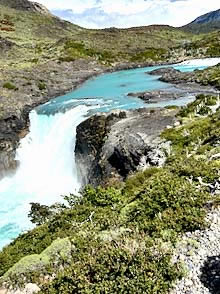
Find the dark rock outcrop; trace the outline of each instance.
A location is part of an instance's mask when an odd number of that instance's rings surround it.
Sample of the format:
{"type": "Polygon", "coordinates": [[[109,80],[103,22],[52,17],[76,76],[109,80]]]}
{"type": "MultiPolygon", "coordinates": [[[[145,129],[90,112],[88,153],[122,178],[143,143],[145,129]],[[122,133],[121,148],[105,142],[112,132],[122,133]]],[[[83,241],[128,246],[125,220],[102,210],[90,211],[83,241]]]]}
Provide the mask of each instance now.
{"type": "Polygon", "coordinates": [[[11,41],[4,38],[0,37],[0,52],[3,51],[7,51],[11,49],[12,47],[16,46],[15,43],[11,42],[11,41]]]}
{"type": "Polygon", "coordinates": [[[175,85],[182,86],[182,85],[191,87],[200,86],[206,86],[210,89],[212,86],[212,90],[217,89],[219,89],[219,64],[217,65],[204,70],[195,70],[192,72],[182,72],[178,70],[171,68],[165,68],[157,70],[155,70],[149,73],[149,74],[154,75],[160,75],[159,80],[165,82],[171,83],[175,85]]]}
{"type": "Polygon", "coordinates": [[[161,76],[165,74],[176,74],[181,73],[180,71],[175,69],[176,68],[170,67],[165,67],[157,69],[156,69],[150,72],[148,72],[145,74],[156,75],[161,76]]]}
{"type": "Polygon", "coordinates": [[[169,68],[164,68],[153,70],[147,74],[156,75],[162,76],[158,79],[161,81],[170,83],[177,84],[185,82],[194,82],[194,79],[192,73],[190,72],[185,73],[175,69],[171,67],[167,67],[169,68]]]}
{"type": "Polygon", "coordinates": [[[12,114],[0,121],[0,174],[0,178],[1,178],[10,172],[13,172],[17,166],[18,162],[17,163],[15,159],[16,149],[18,147],[19,141],[27,132],[27,127],[29,124],[29,113],[30,109],[26,106],[21,114],[16,116],[17,115],[12,114]]]}
{"type": "Polygon", "coordinates": [[[162,166],[166,158],[165,151],[169,152],[169,144],[160,139],[159,135],[163,129],[175,122],[175,113],[177,112],[158,108],[159,109],[143,109],[128,111],[115,111],[109,114],[101,114],[93,116],[80,124],[77,128],[76,145],[75,149],[76,161],[80,177],[83,184],[91,184],[96,186],[100,184],[104,185],[112,181],[125,179],[132,172],[152,166],[162,166]]]}

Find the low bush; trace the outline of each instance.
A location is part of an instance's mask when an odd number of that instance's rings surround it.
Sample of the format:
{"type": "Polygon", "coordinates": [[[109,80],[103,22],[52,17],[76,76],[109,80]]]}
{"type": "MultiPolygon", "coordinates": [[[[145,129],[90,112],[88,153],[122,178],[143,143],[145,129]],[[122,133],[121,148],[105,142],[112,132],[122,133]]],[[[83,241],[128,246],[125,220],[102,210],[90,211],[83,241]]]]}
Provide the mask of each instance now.
{"type": "Polygon", "coordinates": [[[16,88],[16,86],[10,82],[6,82],[3,84],[3,88],[10,90],[15,90],[16,88]]]}
{"type": "Polygon", "coordinates": [[[45,82],[39,82],[38,85],[39,90],[41,90],[41,91],[46,89],[47,87],[45,82]]]}

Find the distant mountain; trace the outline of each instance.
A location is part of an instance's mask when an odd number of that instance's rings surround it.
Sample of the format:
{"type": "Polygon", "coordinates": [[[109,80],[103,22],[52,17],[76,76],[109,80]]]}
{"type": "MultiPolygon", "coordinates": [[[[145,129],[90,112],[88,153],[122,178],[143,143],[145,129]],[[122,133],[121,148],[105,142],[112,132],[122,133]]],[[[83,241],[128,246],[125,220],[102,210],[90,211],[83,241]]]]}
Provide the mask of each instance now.
{"type": "Polygon", "coordinates": [[[213,11],[205,14],[195,19],[191,24],[202,24],[209,23],[213,22],[220,21],[220,8],[219,10],[213,11]]]}
{"type": "Polygon", "coordinates": [[[220,8],[219,10],[213,11],[200,16],[190,23],[185,26],[181,27],[186,31],[188,31],[194,33],[205,33],[217,30],[220,30],[220,8]]]}

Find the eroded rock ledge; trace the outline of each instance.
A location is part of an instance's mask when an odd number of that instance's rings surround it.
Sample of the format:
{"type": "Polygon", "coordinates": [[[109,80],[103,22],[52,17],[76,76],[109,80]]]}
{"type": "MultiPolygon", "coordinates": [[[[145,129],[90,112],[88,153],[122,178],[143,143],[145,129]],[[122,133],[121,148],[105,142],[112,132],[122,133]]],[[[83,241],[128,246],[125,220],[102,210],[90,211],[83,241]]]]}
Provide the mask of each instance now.
{"type": "Polygon", "coordinates": [[[169,125],[173,125],[176,121],[175,115],[177,111],[159,108],[155,109],[144,108],[142,109],[127,111],[114,111],[109,114],[100,114],[93,116],[80,124],[77,128],[76,145],[75,149],[76,161],[78,168],[79,175],[83,184],[91,184],[96,186],[100,184],[104,185],[115,180],[123,180],[131,173],[140,169],[144,169],[149,166],[162,166],[166,158],[166,153],[169,152],[169,143],[160,139],[159,134],[169,125]]]}

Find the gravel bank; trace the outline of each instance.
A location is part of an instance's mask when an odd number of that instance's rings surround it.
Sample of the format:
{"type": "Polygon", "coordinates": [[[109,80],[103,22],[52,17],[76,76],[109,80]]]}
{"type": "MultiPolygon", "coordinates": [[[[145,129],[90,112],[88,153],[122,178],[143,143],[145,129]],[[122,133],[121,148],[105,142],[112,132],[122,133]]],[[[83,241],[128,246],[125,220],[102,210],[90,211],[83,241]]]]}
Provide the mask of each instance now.
{"type": "Polygon", "coordinates": [[[180,261],[184,263],[187,272],[187,276],[177,283],[174,289],[169,294],[220,294],[220,208],[216,208],[208,213],[207,220],[211,224],[209,228],[203,231],[198,231],[191,233],[186,233],[178,244],[176,250],[174,261],[180,261]]]}

